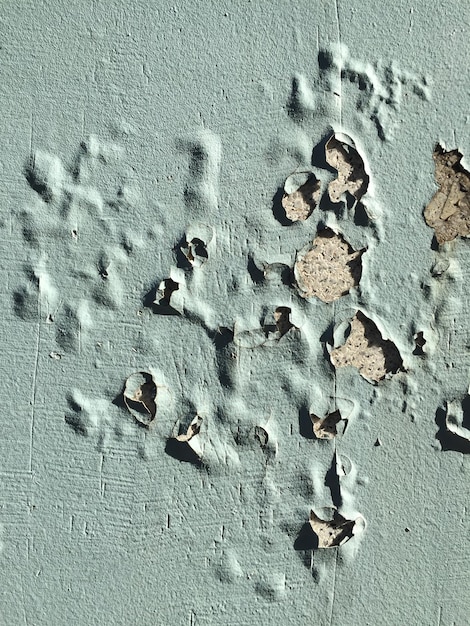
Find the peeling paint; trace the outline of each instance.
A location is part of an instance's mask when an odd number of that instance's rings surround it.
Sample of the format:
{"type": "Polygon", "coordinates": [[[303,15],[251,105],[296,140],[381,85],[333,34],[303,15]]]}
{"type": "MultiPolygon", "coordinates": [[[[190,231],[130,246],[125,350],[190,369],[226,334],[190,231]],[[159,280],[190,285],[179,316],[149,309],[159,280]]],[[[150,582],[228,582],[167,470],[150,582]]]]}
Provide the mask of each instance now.
{"type": "Polygon", "coordinates": [[[461,164],[462,154],[457,150],[445,151],[438,143],[433,154],[435,165],[435,178],[439,188],[425,209],[424,216],[427,224],[434,229],[437,242],[441,244],[452,240],[459,236],[470,237],[470,174],[461,164]]]}
{"type": "Polygon", "coordinates": [[[340,201],[342,195],[347,192],[353,196],[356,201],[359,201],[366,192],[369,184],[369,177],[365,170],[364,162],[357,150],[352,139],[345,135],[341,134],[335,134],[330,137],[326,144],[325,149],[326,160],[329,165],[337,170],[338,174],[336,179],[329,184],[328,191],[331,201],[336,203],[340,201]]]}
{"type": "Polygon", "coordinates": [[[312,421],[314,434],[319,439],[332,439],[339,434],[343,434],[346,428],[347,420],[343,419],[339,410],[336,410],[325,417],[321,418],[313,414],[310,415],[312,421]],[[340,425],[339,431],[338,429],[338,425],[340,425]]]}
{"type": "Polygon", "coordinates": [[[328,228],[319,232],[313,243],[313,247],[306,252],[299,252],[294,268],[294,272],[300,295],[306,299],[315,296],[324,302],[329,303],[348,293],[351,289],[359,284],[362,272],[362,265],[361,258],[366,250],[354,251],[344,237],[328,228]]]}
{"type": "Polygon", "coordinates": [[[319,549],[328,548],[332,548],[343,545],[356,535],[359,530],[363,530],[365,522],[361,515],[353,520],[348,519],[342,515],[336,510],[333,511],[333,516],[331,520],[325,520],[317,516],[315,512],[311,510],[309,521],[311,528],[317,537],[319,549]]]}
{"type": "Polygon", "coordinates": [[[350,331],[343,345],[332,350],[330,354],[331,363],[336,367],[355,366],[364,378],[371,382],[378,382],[390,374],[394,374],[402,369],[403,361],[397,348],[391,340],[384,340],[375,323],[359,310],[350,322],[350,331]]]}
{"type": "Polygon", "coordinates": [[[284,187],[284,194],[281,201],[282,206],[285,210],[286,216],[291,222],[302,221],[306,220],[311,214],[319,202],[321,191],[321,182],[311,173],[296,173],[287,178],[284,187]],[[303,175],[306,180],[297,186],[294,181],[303,175]],[[292,186],[298,187],[292,191],[292,186]]]}
{"type": "Polygon", "coordinates": [[[150,427],[156,418],[157,408],[156,404],[157,388],[153,376],[147,372],[138,372],[129,376],[126,381],[123,393],[124,402],[128,410],[138,423],[146,427],[150,427]]]}

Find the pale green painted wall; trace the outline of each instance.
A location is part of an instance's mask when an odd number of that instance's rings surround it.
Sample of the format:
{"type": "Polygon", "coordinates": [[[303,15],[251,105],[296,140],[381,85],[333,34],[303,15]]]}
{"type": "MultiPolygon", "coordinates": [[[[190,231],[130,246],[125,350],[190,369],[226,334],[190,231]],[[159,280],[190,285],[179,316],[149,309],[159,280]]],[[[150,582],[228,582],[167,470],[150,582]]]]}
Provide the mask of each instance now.
{"type": "MultiPolygon", "coordinates": [[[[3,2],[0,12],[1,173],[2,373],[0,448],[0,624],[5,625],[231,625],[272,624],[464,626],[469,623],[468,441],[436,438],[447,401],[464,398],[469,384],[469,243],[461,239],[436,250],[421,212],[436,190],[432,154],[436,142],[469,156],[469,3],[338,1],[60,2],[3,2]],[[306,222],[284,226],[273,216],[273,198],[292,170],[312,167],[312,150],[334,130],[350,134],[364,157],[372,180],[363,202],[375,219],[361,226],[348,209],[321,205],[306,222]],[[252,264],[294,263],[296,252],[313,240],[320,222],[342,233],[355,249],[366,247],[360,287],[332,304],[305,300],[281,280],[282,267],[257,278],[252,264]],[[361,308],[399,348],[406,370],[373,386],[353,368],[331,369],[325,344],[335,324],[350,319],[361,308]],[[312,551],[303,542],[310,511],[340,500],[344,516],[364,516],[366,530],[340,548],[312,551]],[[118,398],[128,375],[140,370],[153,372],[158,384],[156,423],[149,431],[135,423],[118,398]],[[277,306],[289,306],[302,328],[277,341],[247,349],[230,340],[230,331],[256,330],[277,306]],[[178,419],[187,424],[198,411],[202,418],[203,467],[176,460],[164,451],[178,419]],[[192,271],[176,270],[175,248],[188,227],[201,222],[214,229],[207,263],[192,271]],[[330,442],[308,437],[308,410],[322,416],[337,406],[351,416],[344,435],[330,442]],[[148,306],[160,281],[170,276],[181,285],[183,316],[161,316],[148,306]],[[348,471],[335,492],[334,450],[348,471]],[[412,354],[417,331],[427,339],[424,358],[412,354]],[[265,427],[271,439],[261,447],[255,427],[265,427]],[[436,261],[449,268],[439,278],[431,274],[436,261]]],[[[334,174],[314,167],[324,186],[334,174]]],[[[314,151],[314,166],[324,158],[320,147],[314,151]]]]}

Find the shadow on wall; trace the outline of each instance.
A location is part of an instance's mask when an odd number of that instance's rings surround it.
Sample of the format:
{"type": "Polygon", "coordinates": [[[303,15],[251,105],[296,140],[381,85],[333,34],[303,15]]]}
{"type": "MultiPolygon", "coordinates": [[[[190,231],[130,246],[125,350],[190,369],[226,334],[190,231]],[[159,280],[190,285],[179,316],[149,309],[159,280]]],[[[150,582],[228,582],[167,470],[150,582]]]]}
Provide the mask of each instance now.
{"type": "MultiPolygon", "coordinates": [[[[459,452],[463,454],[470,454],[470,441],[461,437],[449,430],[447,420],[447,412],[443,407],[439,407],[436,412],[435,418],[435,422],[438,427],[436,438],[440,443],[442,451],[452,451],[459,452]]],[[[467,396],[462,402],[462,407],[464,414],[463,426],[469,430],[470,420],[470,396],[467,396]]]]}

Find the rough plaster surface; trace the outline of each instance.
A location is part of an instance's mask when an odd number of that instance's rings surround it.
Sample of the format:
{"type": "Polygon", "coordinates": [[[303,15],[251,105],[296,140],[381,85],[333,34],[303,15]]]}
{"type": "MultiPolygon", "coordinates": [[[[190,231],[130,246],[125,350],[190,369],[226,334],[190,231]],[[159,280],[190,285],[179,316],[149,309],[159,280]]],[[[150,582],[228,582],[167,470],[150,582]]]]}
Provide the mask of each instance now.
{"type": "MultiPolygon", "coordinates": [[[[1,625],[228,625],[274,624],[463,626],[468,624],[469,371],[470,243],[460,236],[440,246],[422,213],[438,190],[433,157],[436,147],[461,153],[466,171],[470,154],[468,104],[468,12],[465,3],[303,2],[27,2],[3,2],[0,18],[1,125],[2,377],[0,448],[0,621],[1,625]],[[362,254],[360,276],[332,303],[300,295],[293,270],[297,256],[328,228],[362,254]],[[378,381],[360,375],[357,354],[333,365],[340,346],[353,346],[351,320],[369,320],[377,343],[358,341],[361,350],[380,356],[381,345],[394,346],[403,364],[378,381]],[[320,194],[297,222],[288,219],[282,202],[287,179],[296,172],[309,173],[319,181],[320,194]],[[360,158],[360,182],[349,186],[347,168],[340,172],[325,151],[332,137],[347,136],[360,158]]],[[[450,185],[454,206],[463,195],[450,185]]]]}

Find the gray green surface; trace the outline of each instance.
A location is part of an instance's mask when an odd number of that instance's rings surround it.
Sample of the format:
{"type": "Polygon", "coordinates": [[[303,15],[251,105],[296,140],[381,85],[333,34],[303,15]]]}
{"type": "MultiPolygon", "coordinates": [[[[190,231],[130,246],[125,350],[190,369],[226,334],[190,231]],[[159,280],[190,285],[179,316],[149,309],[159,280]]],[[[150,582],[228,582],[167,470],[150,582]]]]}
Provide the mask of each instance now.
{"type": "MultiPolygon", "coordinates": [[[[461,238],[436,251],[421,212],[436,190],[432,152],[437,141],[469,158],[469,7],[465,0],[452,3],[347,1],[327,2],[55,2],[3,2],[0,10],[1,218],[2,329],[0,463],[0,621],[1,625],[231,625],[272,624],[464,626],[469,623],[468,444],[438,437],[446,401],[464,399],[469,383],[470,244],[461,238]],[[346,208],[317,208],[306,222],[285,226],[273,215],[273,198],[291,172],[312,167],[312,150],[335,130],[351,135],[366,161],[372,182],[363,201],[373,220],[358,219],[346,208]],[[360,287],[331,304],[301,299],[294,288],[282,283],[279,265],[262,276],[263,263],[293,265],[297,252],[313,241],[319,221],[342,233],[355,249],[366,247],[360,287]],[[399,349],[406,371],[372,386],[354,368],[331,369],[325,344],[337,323],[350,320],[360,308],[399,349]],[[344,515],[365,517],[366,530],[340,548],[310,551],[299,541],[312,508],[331,507],[336,499],[335,450],[348,470],[338,489],[344,515]],[[159,387],[156,425],[148,431],[137,424],[119,400],[127,377],[137,371],[152,372],[159,387]],[[178,420],[186,427],[197,412],[202,416],[203,467],[177,460],[164,451],[178,420]],[[178,268],[174,249],[189,227],[203,223],[213,233],[207,262],[191,271],[178,268]],[[351,415],[344,435],[330,442],[308,436],[308,410],[321,416],[337,407],[351,415]],[[259,328],[278,306],[290,306],[301,329],[258,346],[259,328]],[[160,281],[169,277],[183,284],[177,293],[182,315],[159,316],[150,305],[160,281]],[[217,329],[233,327],[241,339],[223,346],[217,329]],[[426,337],[425,356],[413,356],[417,331],[426,337]],[[258,425],[269,433],[268,446],[260,446],[258,425]],[[436,262],[449,269],[436,277],[436,262]]],[[[312,168],[325,184],[335,176],[328,169],[312,168]]],[[[322,147],[314,151],[315,166],[321,162],[322,147]]]]}

